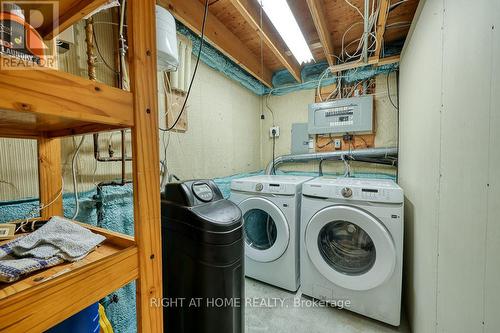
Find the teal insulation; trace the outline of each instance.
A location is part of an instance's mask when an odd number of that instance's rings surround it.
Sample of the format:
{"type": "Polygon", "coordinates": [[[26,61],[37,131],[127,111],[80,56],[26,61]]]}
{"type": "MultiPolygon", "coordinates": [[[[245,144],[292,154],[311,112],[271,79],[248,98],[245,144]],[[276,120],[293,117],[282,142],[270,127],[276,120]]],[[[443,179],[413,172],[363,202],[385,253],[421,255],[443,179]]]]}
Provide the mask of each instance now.
{"type": "MultiPolygon", "coordinates": [[[[95,190],[80,194],[80,209],[77,220],[93,225],[97,225],[97,211],[101,204],[102,222],[98,226],[111,230],[129,235],[134,235],[133,210],[133,192],[131,184],[122,186],[104,187],[101,196],[97,195],[95,190]]],[[[106,310],[106,314],[111,322],[116,333],[137,333],[136,326],[135,283],[131,283],[111,294],[101,301],[106,310]]],[[[38,206],[38,199],[32,199],[4,202],[0,202],[0,223],[24,218],[38,206]]],[[[214,180],[226,198],[230,195],[231,180],[256,175],[262,175],[263,171],[239,174],[214,180]]],[[[72,194],[63,195],[64,215],[69,217],[73,214],[75,206],[72,194]]],[[[395,179],[394,175],[384,174],[378,174],[358,173],[353,177],[366,178],[374,178],[395,179]]],[[[278,174],[317,176],[317,173],[293,172],[283,172],[278,170],[278,174]]]]}
{"type": "MultiPolygon", "coordinates": [[[[330,85],[336,83],[339,79],[336,74],[329,72],[321,79],[322,75],[327,69],[329,65],[325,62],[318,63],[304,66],[301,71],[302,83],[293,82],[293,78],[287,70],[280,70],[273,74],[273,86],[275,87],[267,92],[276,95],[284,95],[295,91],[316,89],[321,82],[321,87],[330,85]]],[[[342,72],[342,82],[351,83],[369,79],[377,75],[387,73],[396,69],[399,65],[399,63],[395,63],[376,67],[370,65],[349,70],[342,72]]]]}
{"type": "MultiPolygon", "coordinates": [[[[200,60],[213,69],[219,71],[227,77],[237,82],[257,95],[264,95],[266,92],[267,87],[266,87],[256,79],[244,70],[238,65],[220,52],[209,44],[208,43],[204,43],[201,54],[200,60]]],[[[177,32],[185,36],[191,40],[193,45],[192,52],[195,56],[198,54],[201,42],[199,37],[177,20],[176,24],[177,26],[177,32]]]]}
{"type": "MultiPolygon", "coordinates": [[[[234,62],[209,44],[204,42],[200,60],[213,69],[220,72],[228,78],[237,82],[257,95],[266,95],[270,93],[274,95],[284,95],[295,91],[316,89],[319,83],[319,79],[328,67],[327,63],[323,61],[315,63],[304,65],[301,70],[301,83],[298,83],[286,69],[280,70],[273,74],[272,82],[273,88],[271,89],[265,86],[234,62]]],[[[369,79],[379,74],[386,73],[397,68],[400,64],[396,63],[378,67],[374,67],[370,65],[343,72],[343,81],[349,83],[369,79]]],[[[180,22],[176,20],[177,32],[185,36],[191,40],[193,44],[192,53],[196,56],[199,50],[201,38],[185,26],[180,22]]],[[[331,73],[321,80],[321,86],[326,86],[335,83],[338,79],[335,74],[331,73]]],[[[396,50],[386,50],[385,54],[393,54],[396,50]]]]}

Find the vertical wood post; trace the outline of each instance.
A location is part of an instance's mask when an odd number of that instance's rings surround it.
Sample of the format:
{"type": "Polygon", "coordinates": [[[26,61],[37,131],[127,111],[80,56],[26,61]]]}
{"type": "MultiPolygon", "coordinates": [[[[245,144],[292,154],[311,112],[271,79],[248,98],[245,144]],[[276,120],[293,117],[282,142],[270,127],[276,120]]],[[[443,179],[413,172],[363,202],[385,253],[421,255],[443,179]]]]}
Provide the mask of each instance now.
{"type": "Polygon", "coordinates": [[[138,332],[150,333],[163,332],[163,308],[151,306],[151,298],[162,298],[161,230],[160,219],[160,196],[159,143],[157,98],[156,37],[155,0],[129,0],[127,4],[130,71],[131,90],[134,96],[134,126],[132,132],[134,198],[135,239],[139,250],[139,278],[137,282],[137,304],[138,332]]]}
{"type": "Polygon", "coordinates": [[[42,209],[41,214],[42,218],[48,218],[55,215],[63,216],[63,206],[62,195],[58,196],[62,189],[61,149],[61,144],[60,139],[52,139],[44,137],[38,137],[38,162],[39,184],[39,190],[40,204],[44,206],[52,202],[54,202],[46,208],[42,209]]]}

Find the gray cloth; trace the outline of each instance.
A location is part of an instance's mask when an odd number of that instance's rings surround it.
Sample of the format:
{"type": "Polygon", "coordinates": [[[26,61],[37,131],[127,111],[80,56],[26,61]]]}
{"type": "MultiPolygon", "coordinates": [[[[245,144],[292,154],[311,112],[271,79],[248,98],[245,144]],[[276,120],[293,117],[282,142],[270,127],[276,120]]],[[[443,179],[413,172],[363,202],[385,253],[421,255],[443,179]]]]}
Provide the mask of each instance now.
{"type": "Polygon", "coordinates": [[[91,231],[67,219],[55,216],[51,218],[47,223],[34,232],[20,239],[12,248],[13,255],[17,257],[33,257],[41,259],[47,259],[56,256],[68,261],[75,261],[81,259],[105,239],[102,235],[92,233],[91,231]]]}
{"type": "Polygon", "coordinates": [[[93,233],[87,229],[69,220],[59,217],[53,217],[44,225],[39,229],[26,236],[18,238],[10,242],[0,246],[0,282],[12,282],[17,280],[21,277],[32,272],[59,264],[65,261],[76,261],[82,259],[98,245],[105,240],[104,236],[93,233]]]}

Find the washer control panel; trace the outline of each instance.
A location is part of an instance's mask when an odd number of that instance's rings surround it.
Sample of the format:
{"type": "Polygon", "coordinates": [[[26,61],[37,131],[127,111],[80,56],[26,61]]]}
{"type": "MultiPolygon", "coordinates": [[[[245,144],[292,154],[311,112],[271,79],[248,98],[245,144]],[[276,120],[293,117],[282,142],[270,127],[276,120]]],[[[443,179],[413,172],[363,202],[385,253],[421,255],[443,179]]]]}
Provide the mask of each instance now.
{"type": "Polygon", "coordinates": [[[336,178],[320,177],[303,184],[303,194],[308,196],[324,198],[341,199],[346,200],[397,203],[402,203],[404,200],[402,189],[393,180],[376,179],[336,178]]]}
{"type": "Polygon", "coordinates": [[[281,195],[295,195],[299,193],[303,183],[312,179],[313,177],[284,175],[260,175],[237,179],[231,181],[231,191],[268,194],[281,195]]]}

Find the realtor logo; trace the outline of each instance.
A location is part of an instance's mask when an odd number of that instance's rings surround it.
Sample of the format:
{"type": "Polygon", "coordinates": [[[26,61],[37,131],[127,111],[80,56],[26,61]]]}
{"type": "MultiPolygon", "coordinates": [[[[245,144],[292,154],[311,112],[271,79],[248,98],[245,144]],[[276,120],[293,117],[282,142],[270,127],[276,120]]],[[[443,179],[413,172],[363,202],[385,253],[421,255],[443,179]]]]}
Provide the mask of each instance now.
{"type": "Polygon", "coordinates": [[[29,1],[19,0],[17,1],[1,1],[0,10],[0,52],[1,56],[0,68],[12,70],[19,69],[47,68],[54,67],[56,59],[55,48],[53,38],[58,35],[59,1],[29,1]]]}

